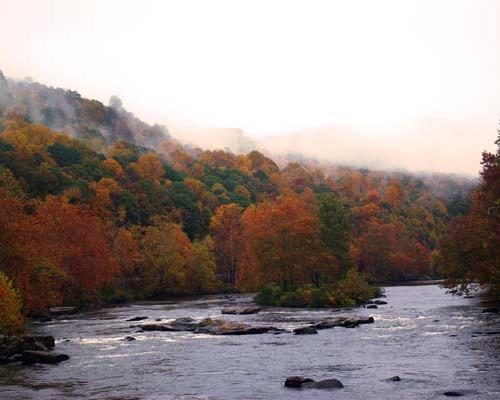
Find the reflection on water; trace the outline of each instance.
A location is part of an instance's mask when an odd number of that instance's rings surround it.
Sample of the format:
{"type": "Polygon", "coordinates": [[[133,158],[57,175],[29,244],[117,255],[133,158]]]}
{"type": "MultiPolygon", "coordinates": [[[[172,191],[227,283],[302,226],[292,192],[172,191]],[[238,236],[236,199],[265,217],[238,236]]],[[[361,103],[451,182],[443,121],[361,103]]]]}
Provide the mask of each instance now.
{"type": "Polygon", "coordinates": [[[355,309],[344,312],[276,309],[249,316],[222,316],[219,311],[223,306],[249,300],[245,295],[226,299],[215,297],[193,301],[137,304],[96,312],[32,326],[33,333],[51,334],[57,337],[56,351],[67,353],[72,359],[57,366],[41,365],[26,367],[14,365],[0,367],[0,399],[7,399],[197,399],[306,399],[439,399],[446,390],[460,391],[471,399],[500,399],[500,324],[498,314],[482,314],[477,300],[452,297],[436,286],[415,286],[411,287],[387,287],[386,292],[388,304],[377,309],[355,309]],[[257,325],[268,324],[281,328],[292,329],[312,320],[345,314],[374,315],[375,323],[353,329],[337,328],[319,331],[317,335],[295,336],[287,333],[279,335],[217,336],[170,332],[137,332],[135,325],[162,318],[164,323],[170,319],[187,316],[199,319],[207,317],[231,319],[257,325]],[[283,387],[284,379],[290,375],[305,375],[316,379],[337,378],[347,387],[334,392],[292,390],[283,387]],[[148,320],[137,323],[125,320],[137,316],[149,316],[148,320]],[[390,382],[385,379],[395,375],[401,376],[402,382],[390,382]],[[124,336],[133,336],[137,341],[123,341],[124,336]]]}

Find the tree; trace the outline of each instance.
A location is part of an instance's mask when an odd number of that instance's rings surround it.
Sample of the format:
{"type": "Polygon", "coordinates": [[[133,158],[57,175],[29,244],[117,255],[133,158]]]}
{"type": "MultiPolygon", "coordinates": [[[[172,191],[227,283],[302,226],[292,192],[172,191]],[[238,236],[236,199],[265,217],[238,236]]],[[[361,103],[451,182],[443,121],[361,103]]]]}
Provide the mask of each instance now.
{"type": "Polygon", "coordinates": [[[440,259],[440,265],[443,273],[447,279],[445,285],[449,287],[456,287],[462,292],[467,292],[470,283],[478,283],[484,286],[488,286],[495,297],[500,298],[500,131],[496,143],[498,147],[496,154],[484,152],[482,158],[481,182],[473,195],[470,215],[457,217],[450,225],[448,232],[442,243],[442,251],[440,259]]]}
{"type": "Polygon", "coordinates": [[[0,271],[0,334],[5,334],[9,335],[21,333],[24,329],[25,321],[21,311],[22,308],[21,303],[21,299],[17,291],[13,288],[12,283],[5,274],[0,271]]]}
{"type": "Polygon", "coordinates": [[[158,183],[164,175],[165,173],[163,166],[161,162],[156,155],[150,153],[141,156],[138,161],[131,166],[142,179],[147,179],[158,183]]]}
{"type": "Polygon", "coordinates": [[[338,261],[341,271],[345,272],[354,267],[354,263],[350,255],[350,246],[352,226],[349,221],[349,209],[347,205],[340,200],[339,196],[334,193],[326,193],[318,196],[317,212],[320,223],[320,227],[321,239],[330,252],[338,261]]]}
{"type": "Polygon", "coordinates": [[[237,267],[240,263],[242,250],[242,238],[243,226],[241,218],[242,214],[242,208],[233,203],[232,204],[219,206],[216,211],[211,220],[210,226],[210,230],[214,243],[215,252],[217,259],[218,273],[224,275],[224,279],[227,283],[234,284],[237,273],[237,267]]]}
{"type": "Polygon", "coordinates": [[[243,236],[245,245],[244,256],[240,265],[237,282],[241,288],[255,289],[266,283],[274,282],[280,284],[283,290],[291,290],[304,283],[309,281],[309,272],[318,265],[318,255],[324,253],[319,238],[319,222],[316,216],[308,209],[307,205],[299,196],[291,195],[279,196],[275,201],[268,201],[255,206],[251,206],[243,213],[243,221],[244,231],[243,236]]]}

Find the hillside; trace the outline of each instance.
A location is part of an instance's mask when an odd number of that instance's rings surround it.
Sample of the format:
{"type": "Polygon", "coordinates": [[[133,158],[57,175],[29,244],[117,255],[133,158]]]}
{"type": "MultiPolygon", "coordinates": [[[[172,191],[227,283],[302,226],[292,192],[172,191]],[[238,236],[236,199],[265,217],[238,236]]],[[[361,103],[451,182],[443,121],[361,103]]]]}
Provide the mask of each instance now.
{"type": "Polygon", "coordinates": [[[40,311],[51,305],[210,292],[235,288],[256,290],[272,282],[287,290],[307,285],[318,287],[335,285],[344,281],[353,268],[372,281],[392,281],[439,275],[434,263],[446,223],[454,216],[467,213],[472,185],[470,180],[445,175],[419,176],[408,173],[370,170],[324,163],[299,157],[292,161],[282,158],[276,162],[257,150],[242,154],[219,150],[208,151],[183,145],[169,135],[167,128],[142,122],[124,109],[118,98],[113,98],[109,106],[81,97],[77,92],[51,88],[37,83],[8,81],[0,73],[0,222],[0,267],[20,292],[27,312],[40,311]]]}

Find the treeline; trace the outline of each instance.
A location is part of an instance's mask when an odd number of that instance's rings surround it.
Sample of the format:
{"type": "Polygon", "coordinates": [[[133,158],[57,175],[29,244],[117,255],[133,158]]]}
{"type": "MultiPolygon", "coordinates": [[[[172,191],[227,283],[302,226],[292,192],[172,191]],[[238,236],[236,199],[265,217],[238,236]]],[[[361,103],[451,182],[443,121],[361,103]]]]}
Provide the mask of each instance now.
{"type": "Polygon", "coordinates": [[[498,147],[496,154],[484,152],[482,158],[481,182],[472,197],[472,205],[469,214],[457,218],[449,225],[447,233],[443,239],[440,260],[442,271],[446,278],[446,285],[451,288],[455,288],[460,293],[468,293],[472,284],[479,284],[490,289],[490,293],[496,300],[500,300],[500,131],[496,143],[498,147]]]}
{"type": "Polygon", "coordinates": [[[328,170],[314,164],[289,163],[281,168],[272,160],[256,150],[244,155],[223,151],[204,151],[183,146],[164,133],[154,136],[155,149],[146,146],[150,127],[123,110],[117,99],[108,107],[70,92],[25,82],[14,90],[6,80],[0,105],[0,216],[0,291],[13,293],[8,303],[11,309],[23,308],[24,313],[37,313],[57,304],[78,304],[214,292],[224,290],[264,290],[261,300],[268,303],[329,305],[351,303],[373,294],[363,277],[373,281],[397,280],[436,275],[435,261],[438,245],[450,216],[446,200],[436,197],[422,179],[408,174],[341,168],[328,170]],[[59,99],[69,95],[75,101],[64,113],[57,111],[59,124],[76,139],[34,122],[48,105],[56,109],[70,106],[54,101],[54,91],[59,99]],[[100,131],[101,139],[86,134],[81,131],[100,131]],[[108,113],[115,116],[120,123],[108,124],[108,113]]]}

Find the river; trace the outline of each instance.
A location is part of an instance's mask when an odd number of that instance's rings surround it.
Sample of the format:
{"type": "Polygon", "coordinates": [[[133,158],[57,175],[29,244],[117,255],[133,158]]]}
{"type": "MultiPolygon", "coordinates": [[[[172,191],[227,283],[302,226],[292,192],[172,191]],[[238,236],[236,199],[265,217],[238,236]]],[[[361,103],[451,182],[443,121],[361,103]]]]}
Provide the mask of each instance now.
{"type": "Polygon", "coordinates": [[[500,399],[500,318],[498,314],[483,313],[479,298],[466,299],[450,295],[436,285],[426,286],[385,287],[387,305],[375,309],[357,308],[349,310],[264,309],[260,314],[239,316],[221,315],[221,307],[250,301],[249,296],[213,296],[194,300],[131,304],[58,319],[47,323],[31,323],[30,332],[36,334],[50,334],[56,337],[56,351],[70,355],[71,359],[58,365],[9,365],[0,367],[0,399],[104,399],[115,400],[152,399],[264,399],[269,400],[292,399],[445,399],[444,391],[459,391],[468,399],[500,399]],[[338,327],[319,331],[317,335],[269,334],[241,336],[219,336],[181,332],[138,332],[127,319],[137,316],[148,316],[150,320],[189,317],[200,319],[207,317],[230,319],[261,326],[272,320],[272,326],[289,329],[303,325],[306,320],[348,314],[374,317],[376,322],[351,329],[338,327]],[[317,379],[338,378],[346,387],[332,391],[290,389],[283,386],[285,378],[291,375],[301,375],[317,379]],[[396,375],[402,378],[400,383],[386,380],[396,375]],[[126,336],[133,336],[137,341],[126,342],[122,340],[126,336]]]}

